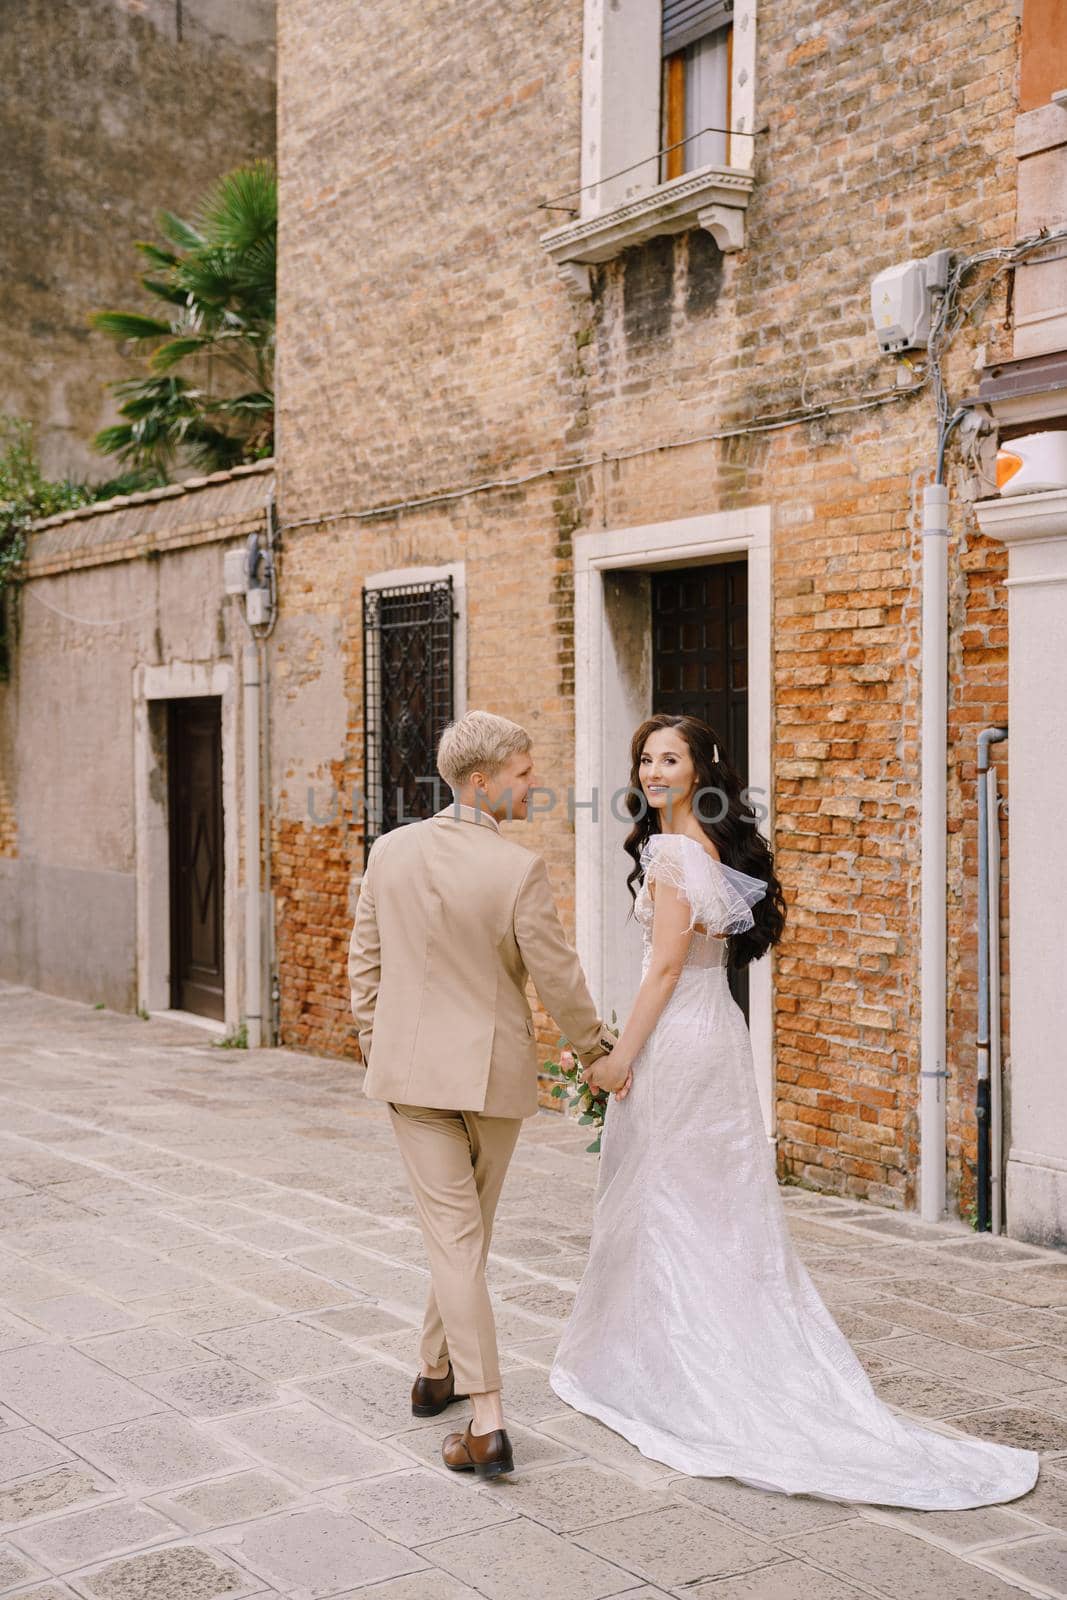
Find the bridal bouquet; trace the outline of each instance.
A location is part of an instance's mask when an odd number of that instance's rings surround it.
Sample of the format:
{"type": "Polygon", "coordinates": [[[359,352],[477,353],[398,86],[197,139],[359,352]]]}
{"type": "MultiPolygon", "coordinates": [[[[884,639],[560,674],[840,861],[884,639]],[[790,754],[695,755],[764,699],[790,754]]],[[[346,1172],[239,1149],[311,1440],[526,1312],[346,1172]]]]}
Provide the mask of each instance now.
{"type": "MultiPolygon", "coordinates": [[[[583,1069],[573,1050],[564,1047],[569,1043],[562,1034],[558,1042],[561,1052],[559,1061],[547,1060],[542,1064],[545,1073],[560,1080],[549,1091],[553,1098],[565,1098],[565,1104],[578,1110],[578,1124],[596,1127],[596,1137],[593,1143],[586,1147],[588,1152],[599,1153],[605,1113],[608,1101],[607,1091],[595,1089],[585,1082],[582,1076],[583,1069]]],[[[619,1030],[615,1025],[605,1030],[618,1038],[619,1030]]],[[[616,1012],[612,1010],[612,1025],[616,1020],[616,1012]]]]}

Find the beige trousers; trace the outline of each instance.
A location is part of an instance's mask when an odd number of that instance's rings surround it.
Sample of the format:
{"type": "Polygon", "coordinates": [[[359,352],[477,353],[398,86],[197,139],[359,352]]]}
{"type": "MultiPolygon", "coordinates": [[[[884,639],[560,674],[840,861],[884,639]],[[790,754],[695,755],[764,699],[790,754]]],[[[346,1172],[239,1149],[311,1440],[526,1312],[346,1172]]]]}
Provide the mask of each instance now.
{"type": "Polygon", "coordinates": [[[476,1112],[445,1110],[389,1103],[390,1115],[419,1218],[430,1267],[431,1282],[420,1342],[420,1360],[433,1367],[451,1358],[457,1393],[487,1393],[501,1388],[494,1317],[484,1272],[497,1202],[523,1119],[488,1117],[476,1112]]]}

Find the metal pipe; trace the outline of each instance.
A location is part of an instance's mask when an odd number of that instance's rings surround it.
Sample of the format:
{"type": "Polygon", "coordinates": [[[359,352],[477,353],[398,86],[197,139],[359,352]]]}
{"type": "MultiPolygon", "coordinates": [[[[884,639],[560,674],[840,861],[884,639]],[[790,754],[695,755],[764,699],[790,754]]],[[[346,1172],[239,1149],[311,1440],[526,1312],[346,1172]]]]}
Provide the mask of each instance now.
{"type": "Polygon", "coordinates": [[[262,983],[260,781],[260,648],[255,642],[245,645],[243,657],[244,804],[245,808],[245,1016],[248,1048],[259,1048],[262,1041],[262,983]]]}
{"type": "MultiPolygon", "coordinates": [[[[948,489],[936,482],[923,490],[922,614],[921,817],[921,948],[920,1119],[920,1209],[923,1220],[940,1221],[945,1207],[946,1113],[943,1081],[946,1077],[946,974],[947,692],[947,585],[948,489]]],[[[939,467],[943,467],[943,451],[939,451],[939,467]]]]}
{"type": "Polygon", "coordinates": [[[989,749],[991,744],[1002,741],[1008,737],[1007,727],[989,726],[978,735],[977,776],[978,824],[978,1007],[976,1048],[977,1200],[977,1232],[990,1231],[991,1187],[990,1156],[991,1150],[990,1025],[990,983],[991,911],[989,887],[989,810],[988,799],[989,749]]]}
{"type": "Polygon", "coordinates": [[[269,1003],[263,1031],[263,1042],[272,1047],[278,1043],[275,1016],[275,995],[276,985],[272,843],[271,778],[270,751],[271,732],[270,711],[270,669],[269,648],[265,639],[260,641],[262,682],[261,687],[262,720],[261,741],[262,762],[261,771],[261,790],[263,798],[263,884],[261,906],[261,922],[264,944],[263,962],[265,982],[269,989],[269,1003]]]}
{"type": "Polygon", "coordinates": [[[922,564],[921,721],[921,898],[920,1155],[919,1171],[920,1209],[924,1221],[939,1221],[944,1214],[946,1182],[946,1103],[943,1082],[949,1075],[946,1065],[947,822],[948,538],[948,490],[944,483],[946,449],[951,436],[967,414],[968,407],[960,407],[940,423],[937,443],[935,481],[923,490],[922,564]]]}
{"type": "Polygon", "coordinates": [[[991,1159],[990,1164],[991,1232],[1001,1234],[1004,1222],[1002,1083],[1000,984],[1000,860],[999,805],[996,768],[991,766],[987,778],[988,825],[989,919],[990,954],[989,969],[989,1029],[990,1123],[991,1159]]]}
{"type": "Polygon", "coordinates": [[[269,639],[277,620],[277,521],[274,485],[268,491],[266,510],[266,542],[269,559],[268,574],[271,587],[271,622],[262,638],[262,744],[263,756],[262,789],[264,800],[264,919],[266,938],[266,973],[269,986],[269,1007],[265,1042],[274,1048],[280,1041],[280,990],[278,981],[275,912],[273,888],[271,772],[271,684],[269,639]]]}

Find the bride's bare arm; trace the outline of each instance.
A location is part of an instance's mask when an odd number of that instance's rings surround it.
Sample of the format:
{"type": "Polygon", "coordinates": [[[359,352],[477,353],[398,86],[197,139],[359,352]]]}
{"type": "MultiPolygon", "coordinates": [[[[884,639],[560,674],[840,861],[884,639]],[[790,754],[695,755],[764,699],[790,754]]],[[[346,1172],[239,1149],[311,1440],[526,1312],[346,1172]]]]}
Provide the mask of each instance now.
{"type": "Polygon", "coordinates": [[[692,937],[689,903],[681,892],[668,882],[660,880],[653,891],[654,909],[651,947],[648,965],[620,1039],[609,1055],[600,1059],[585,1074],[588,1081],[623,1094],[622,1086],[628,1078],[635,1058],[651,1033],[671,997],[681,974],[692,937]]]}

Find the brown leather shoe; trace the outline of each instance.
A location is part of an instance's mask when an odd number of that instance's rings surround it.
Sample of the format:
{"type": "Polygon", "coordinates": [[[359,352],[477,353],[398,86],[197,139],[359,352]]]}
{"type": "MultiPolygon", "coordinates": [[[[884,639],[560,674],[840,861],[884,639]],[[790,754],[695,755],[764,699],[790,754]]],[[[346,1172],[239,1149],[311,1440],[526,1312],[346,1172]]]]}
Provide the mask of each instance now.
{"type": "Polygon", "coordinates": [[[506,1430],[495,1430],[485,1435],[472,1434],[470,1422],[463,1434],[453,1433],[447,1435],[442,1446],[442,1455],[445,1465],[453,1471],[473,1471],[478,1477],[491,1478],[514,1471],[512,1447],[506,1430]]]}
{"type": "Polygon", "coordinates": [[[419,1417],[431,1417],[439,1414],[455,1401],[467,1399],[468,1395],[455,1393],[453,1369],[450,1362],[446,1376],[439,1379],[428,1378],[420,1374],[416,1377],[411,1393],[412,1415],[419,1417]]]}

